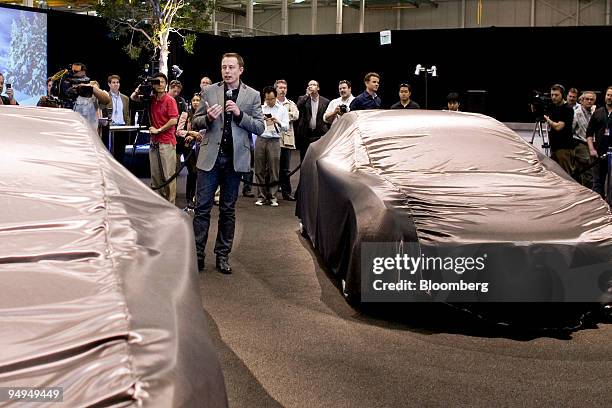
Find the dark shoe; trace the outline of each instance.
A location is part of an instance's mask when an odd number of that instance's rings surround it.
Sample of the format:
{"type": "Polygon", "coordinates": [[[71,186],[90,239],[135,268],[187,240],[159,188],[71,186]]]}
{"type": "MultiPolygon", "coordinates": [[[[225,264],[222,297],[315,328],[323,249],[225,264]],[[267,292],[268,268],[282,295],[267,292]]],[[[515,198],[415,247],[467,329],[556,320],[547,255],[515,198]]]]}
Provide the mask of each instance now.
{"type": "Polygon", "coordinates": [[[199,273],[200,272],[204,270],[205,266],[205,262],[204,258],[197,258],[197,264],[199,273]]]}
{"type": "Polygon", "coordinates": [[[219,272],[225,274],[230,274],[232,273],[232,269],[227,258],[223,258],[217,257],[216,262],[216,267],[219,272]]]}
{"type": "Polygon", "coordinates": [[[256,196],[255,195],[253,192],[249,191],[243,191],[243,196],[246,197],[252,198],[256,196]]]}
{"type": "Polygon", "coordinates": [[[296,201],[296,198],[290,194],[284,194],[282,195],[283,199],[283,200],[288,201],[296,201]]]}

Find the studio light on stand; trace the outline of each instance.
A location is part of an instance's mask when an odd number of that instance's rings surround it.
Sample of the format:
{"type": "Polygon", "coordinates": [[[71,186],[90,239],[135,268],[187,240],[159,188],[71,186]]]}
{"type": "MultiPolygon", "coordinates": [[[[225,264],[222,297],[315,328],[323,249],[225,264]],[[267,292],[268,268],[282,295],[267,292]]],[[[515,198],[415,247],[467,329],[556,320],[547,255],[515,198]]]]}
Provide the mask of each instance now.
{"type": "Polygon", "coordinates": [[[175,78],[177,79],[182,75],[183,71],[178,65],[173,65],[172,68],[172,72],[175,78]]]}
{"type": "Polygon", "coordinates": [[[422,64],[417,64],[414,73],[417,77],[421,72],[425,72],[425,109],[428,109],[428,76],[430,75],[433,77],[437,77],[437,67],[434,65],[429,68],[427,68],[421,65],[422,64]]]}

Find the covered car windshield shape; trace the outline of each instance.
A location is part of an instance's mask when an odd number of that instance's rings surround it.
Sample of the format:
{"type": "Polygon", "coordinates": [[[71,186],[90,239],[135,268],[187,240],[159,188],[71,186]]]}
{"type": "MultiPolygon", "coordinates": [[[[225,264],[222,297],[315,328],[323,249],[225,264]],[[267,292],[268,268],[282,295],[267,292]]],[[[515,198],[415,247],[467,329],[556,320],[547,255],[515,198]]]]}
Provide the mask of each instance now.
{"type": "Polygon", "coordinates": [[[0,277],[0,387],[62,387],[62,402],[66,407],[89,406],[227,407],[224,382],[215,351],[208,337],[196,270],[193,232],[188,218],[153,192],[112,158],[98,136],[77,113],[62,109],[0,107],[3,143],[0,164],[0,277]]]}
{"type": "MultiPolygon", "coordinates": [[[[335,123],[321,140],[310,147],[301,169],[297,213],[310,240],[332,272],[345,281],[348,294],[360,298],[372,291],[365,259],[377,251],[390,251],[389,256],[407,254],[413,257],[435,257],[486,256],[486,269],[471,273],[455,272],[454,278],[489,282],[489,291],[446,293],[431,291],[406,291],[404,300],[487,301],[595,301],[604,289],[598,283],[605,271],[612,269],[612,219],[609,206],[596,194],[574,182],[558,165],[535,149],[502,123],[482,115],[457,112],[422,111],[365,111],[350,113],[335,123]]],[[[419,270],[419,278],[445,280],[445,273],[419,270]]]]}

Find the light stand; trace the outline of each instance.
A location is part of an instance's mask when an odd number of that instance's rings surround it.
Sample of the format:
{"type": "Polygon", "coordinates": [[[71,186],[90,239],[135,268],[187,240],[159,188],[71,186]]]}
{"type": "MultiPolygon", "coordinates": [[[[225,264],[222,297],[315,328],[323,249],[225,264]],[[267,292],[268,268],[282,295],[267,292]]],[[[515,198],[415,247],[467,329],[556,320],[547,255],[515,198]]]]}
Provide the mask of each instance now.
{"type": "Polygon", "coordinates": [[[424,67],[420,64],[418,64],[415,69],[414,75],[419,76],[421,72],[425,72],[425,109],[428,109],[428,76],[430,73],[432,77],[437,77],[437,67],[434,65],[429,68],[424,67]]]}

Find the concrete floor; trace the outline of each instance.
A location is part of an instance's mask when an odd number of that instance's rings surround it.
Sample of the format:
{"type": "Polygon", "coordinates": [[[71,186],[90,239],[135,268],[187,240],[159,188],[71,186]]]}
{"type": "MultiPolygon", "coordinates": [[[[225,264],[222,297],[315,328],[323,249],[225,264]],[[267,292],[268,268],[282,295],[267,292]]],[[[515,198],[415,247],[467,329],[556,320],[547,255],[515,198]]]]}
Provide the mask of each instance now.
{"type": "MultiPolygon", "coordinates": [[[[228,277],[215,271],[212,248],[216,231],[217,209],[214,209],[207,253],[207,268],[200,276],[200,287],[211,336],[218,350],[226,382],[230,407],[383,407],[512,406],[531,407],[554,406],[612,406],[612,324],[587,325],[578,330],[527,330],[490,324],[453,309],[395,305],[381,310],[354,309],[346,303],[333,278],[324,270],[310,244],[298,233],[298,222],[294,215],[295,203],[281,201],[278,208],[254,206],[254,199],[240,197],[237,204],[236,234],[231,259],[234,273],[228,277]]],[[[178,207],[183,207],[184,177],[180,177],[178,207]]],[[[531,138],[531,130],[521,130],[521,136],[531,138]]]]}

